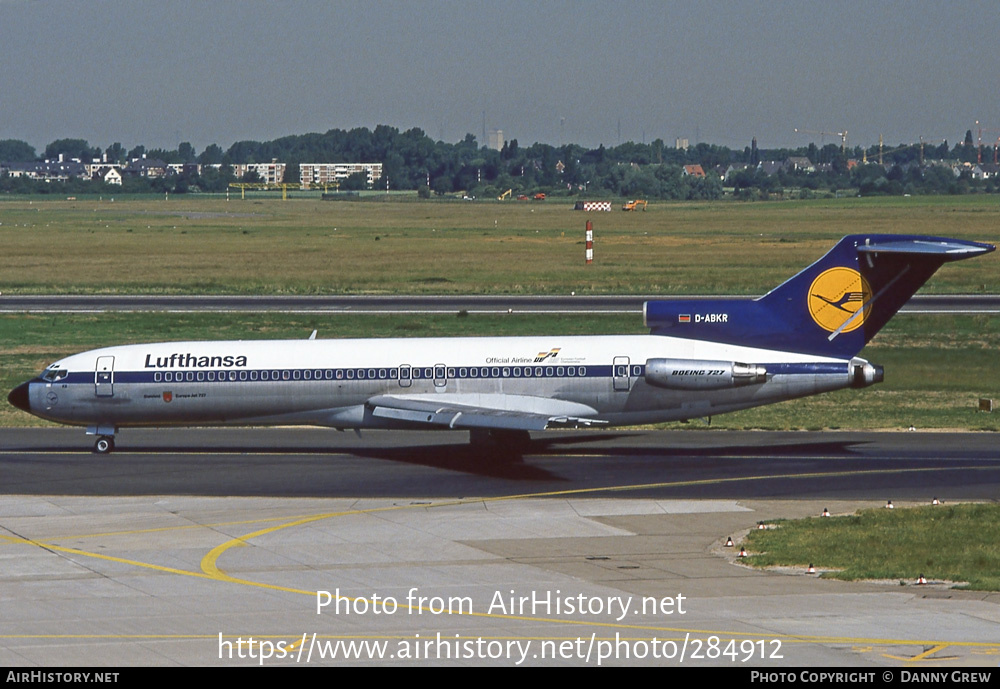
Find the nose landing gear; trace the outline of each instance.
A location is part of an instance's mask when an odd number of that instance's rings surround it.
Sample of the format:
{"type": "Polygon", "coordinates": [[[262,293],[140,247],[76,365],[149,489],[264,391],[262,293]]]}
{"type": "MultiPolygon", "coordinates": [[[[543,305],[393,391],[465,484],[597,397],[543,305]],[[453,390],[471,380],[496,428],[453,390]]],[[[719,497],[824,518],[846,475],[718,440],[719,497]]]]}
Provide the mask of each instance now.
{"type": "Polygon", "coordinates": [[[103,424],[105,425],[91,426],[87,428],[87,435],[97,436],[96,440],[93,447],[93,451],[98,454],[110,454],[115,448],[115,436],[117,432],[117,427],[109,424],[103,424]]]}

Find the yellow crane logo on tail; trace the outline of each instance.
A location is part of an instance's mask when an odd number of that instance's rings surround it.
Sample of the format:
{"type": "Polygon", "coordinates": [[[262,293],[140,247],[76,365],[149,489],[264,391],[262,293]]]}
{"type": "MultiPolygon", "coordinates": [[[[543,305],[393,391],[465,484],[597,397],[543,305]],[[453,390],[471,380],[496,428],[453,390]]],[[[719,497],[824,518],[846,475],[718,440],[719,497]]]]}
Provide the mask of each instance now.
{"type": "Polygon", "coordinates": [[[818,325],[828,331],[832,332],[837,330],[850,320],[852,321],[840,332],[851,332],[862,325],[870,312],[870,306],[855,318],[855,314],[871,300],[872,295],[870,286],[862,275],[856,270],[845,267],[836,267],[824,271],[813,281],[808,293],[808,308],[811,316],[818,325]]]}

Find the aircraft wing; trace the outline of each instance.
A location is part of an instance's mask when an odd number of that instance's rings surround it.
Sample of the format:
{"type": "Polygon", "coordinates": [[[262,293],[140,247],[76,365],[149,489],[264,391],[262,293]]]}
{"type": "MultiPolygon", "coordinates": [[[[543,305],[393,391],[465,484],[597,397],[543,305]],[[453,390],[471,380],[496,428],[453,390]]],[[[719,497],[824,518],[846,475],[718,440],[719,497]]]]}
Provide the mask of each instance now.
{"type": "Polygon", "coordinates": [[[607,423],[595,417],[598,412],[589,406],[573,402],[524,395],[445,393],[433,395],[380,395],[369,399],[366,405],[375,417],[431,426],[465,429],[542,430],[553,427],[579,428],[607,423]]]}

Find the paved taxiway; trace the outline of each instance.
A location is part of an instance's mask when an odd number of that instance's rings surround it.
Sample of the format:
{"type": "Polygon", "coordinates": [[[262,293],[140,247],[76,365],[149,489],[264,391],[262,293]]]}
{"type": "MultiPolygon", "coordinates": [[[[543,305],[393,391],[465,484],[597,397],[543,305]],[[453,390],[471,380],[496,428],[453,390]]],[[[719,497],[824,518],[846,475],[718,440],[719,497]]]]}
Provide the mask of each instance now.
{"type": "Polygon", "coordinates": [[[0,665],[257,664],[261,646],[237,646],[251,636],[276,654],[266,664],[350,662],[336,642],[382,644],[387,658],[364,663],[596,664],[599,652],[612,653],[603,664],[681,664],[708,665],[739,665],[745,654],[762,667],[862,665],[989,665],[1000,663],[1000,595],[956,591],[942,586],[834,582],[798,573],[757,572],[739,566],[723,543],[764,521],[881,506],[890,498],[898,507],[941,500],[995,500],[1000,493],[1000,450],[994,434],[864,433],[617,432],[540,434],[521,464],[484,463],[462,433],[365,433],[363,437],[324,430],[293,429],[124,431],[112,456],[93,456],[81,430],[0,429],[0,665]],[[316,613],[316,590],[337,591],[353,599],[351,611],[316,613]],[[362,598],[394,598],[396,610],[377,614],[362,598]],[[473,614],[435,613],[441,600],[473,614]],[[329,649],[342,657],[320,660],[318,654],[329,649]],[[658,610],[642,609],[643,600],[657,600],[658,610]]]}

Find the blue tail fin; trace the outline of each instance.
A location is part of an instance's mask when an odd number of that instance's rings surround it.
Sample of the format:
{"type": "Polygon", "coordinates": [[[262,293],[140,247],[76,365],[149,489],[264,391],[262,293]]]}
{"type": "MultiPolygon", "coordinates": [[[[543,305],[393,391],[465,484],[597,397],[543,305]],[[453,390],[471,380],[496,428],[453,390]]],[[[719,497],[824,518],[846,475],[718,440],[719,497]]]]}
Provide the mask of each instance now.
{"type": "Polygon", "coordinates": [[[943,263],[973,257],[993,251],[995,246],[970,241],[921,236],[879,235],[848,235],[819,260],[758,300],[725,299],[650,301],[644,307],[646,325],[656,334],[770,349],[846,358],[855,356],[943,263]]]}

